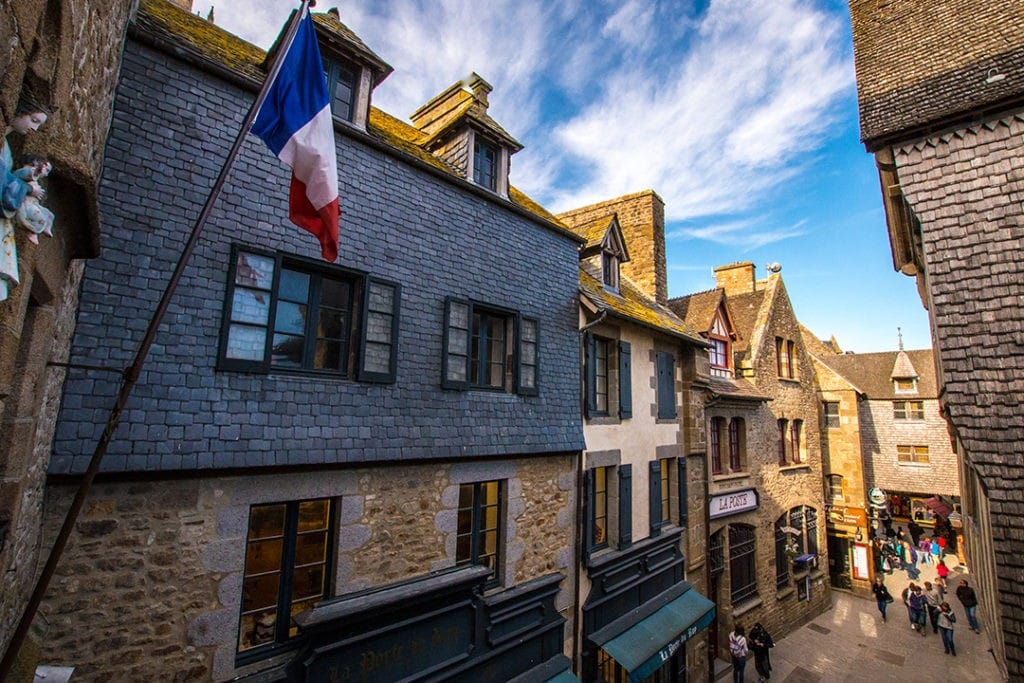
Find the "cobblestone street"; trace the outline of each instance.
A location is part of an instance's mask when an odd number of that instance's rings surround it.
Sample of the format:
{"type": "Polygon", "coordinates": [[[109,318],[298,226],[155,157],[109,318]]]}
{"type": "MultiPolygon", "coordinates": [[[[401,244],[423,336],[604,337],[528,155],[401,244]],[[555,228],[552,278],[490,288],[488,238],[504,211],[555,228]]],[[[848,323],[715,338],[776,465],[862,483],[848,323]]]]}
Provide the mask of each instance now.
{"type": "MultiPolygon", "coordinates": [[[[933,634],[930,625],[924,637],[912,630],[900,594],[909,581],[905,572],[899,571],[885,577],[885,582],[896,601],[889,606],[887,623],[882,622],[874,600],[834,590],[832,608],[790,635],[779,639],[771,654],[773,669],[772,681],[787,683],[867,682],[896,681],[907,683],[915,681],[976,681],[997,683],[1002,680],[990,651],[987,633],[976,634],[969,629],[963,609],[953,592],[961,577],[971,579],[970,575],[955,571],[950,572],[947,599],[957,616],[954,641],[958,657],[944,654],[940,635],[933,634]]],[[[934,566],[920,566],[921,576],[914,582],[920,584],[935,577],[934,566]]],[[[758,681],[752,657],[745,670],[745,681],[758,681]]]]}

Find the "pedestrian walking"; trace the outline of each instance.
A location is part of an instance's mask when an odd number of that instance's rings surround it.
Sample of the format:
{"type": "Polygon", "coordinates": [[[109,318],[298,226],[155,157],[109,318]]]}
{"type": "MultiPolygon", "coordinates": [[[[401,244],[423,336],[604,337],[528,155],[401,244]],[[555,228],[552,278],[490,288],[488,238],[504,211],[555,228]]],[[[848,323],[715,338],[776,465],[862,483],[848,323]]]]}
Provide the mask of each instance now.
{"type": "Polygon", "coordinates": [[[733,683],[743,683],[744,679],[744,672],[748,650],[748,646],[744,629],[741,625],[737,624],[729,637],[729,648],[731,656],[733,668],[733,683]]]}
{"type": "Polygon", "coordinates": [[[931,582],[926,581],[924,584],[924,595],[926,599],[926,605],[928,617],[932,627],[933,633],[938,634],[938,619],[940,610],[940,606],[943,601],[943,595],[938,586],[934,586],[931,582]]]}
{"type": "Polygon", "coordinates": [[[910,607],[909,598],[916,586],[912,581],[901,593],[901,598],[907,610],[908,619],[913,629],[915,627],[915,621],[913,612],[910,607]]]}
{"type": "Polygon", "coordinates": [[[975,592],[966,579],[961,579],[960,584],[955,591],[958,599],[963,606],[968,620],[969,626],[975,633],[980,633],[980,628],[976,613],[978,600],[975,592]]]}
{"type": "Polygon", "coordinates": [[[881,614],[883,622],[887,622],[886,610],[888,604],[893,602],[894,600],[884,583],[882,576],[876,576],[875,582],[872,586],[872,591],[875,597],[878,609],[881,614]]]}
{"type": "Polygon", "coordinates": [[[956,620],[955,615],[947,602],[942,602],[940,606],[939,625],[939,630],[941,634],[944,650],[946,654],[950,654],[955,657],[956,653],[953,638],[954,624],[956,620]]]}
{"type": "Polygon", "coordinates": [[[926,624],[927,601],[920,586],[915,585],[913,590],[908,597],[908,602],[911,613],[913,628],[925,637],[927,631],[926,624]]]}
{"type": "Polygon", "coordinates": [[[918,544],[918,554],[922,564],[929,564],[931,561],[931,541],[922,537],[918,544]]]}
{"type": "Polygon", "coordinates": [[[911,520],[908,525],[907,529],[911,537],[912,542],[915,547],[919,545],[919,539],[924,530],[915,520],[911,520]]]}
{"type": "Polygon", "coordinates": [[[940,555],[936,568],[937,578],[937,582],[942,588],[944,593],[947,589],[947,578],[949,573],[949,569],[945,564],[944,557],[940,555]]]}
{"type": "Polygon", "coordinates": [[[764,683],[771,678],[771,673],[772,669],[769,650],[775,646],[774,642],[768,631],[764,628],[760,622],[756,622],[750,633],[749,646],[754,653],[755,665],[756,669],[759,676],[758,683],[764,683]]]}
{"type": "Polygon", "coordinates": [[[931,539],[931,551],[933,562],[936,564],[940,556],[941,549],[938,543],[937,537],[933,536],[931,539]]]}

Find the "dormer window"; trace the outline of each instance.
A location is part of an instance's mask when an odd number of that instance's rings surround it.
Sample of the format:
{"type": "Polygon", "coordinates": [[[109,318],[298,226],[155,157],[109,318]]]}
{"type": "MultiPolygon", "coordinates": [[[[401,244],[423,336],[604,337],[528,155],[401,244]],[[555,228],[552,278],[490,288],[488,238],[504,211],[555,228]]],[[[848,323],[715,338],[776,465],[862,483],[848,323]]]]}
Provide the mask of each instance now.
{"type": "Polygon", "coordinates": [[[499,153],[497,147],[482,140],[475,136],[474,147],[473,180],[476,184],[492,191],[497,191],[498,165],[499,153]]]}
{"type": "Polygon", "coordinates": [[[331,101],[331,107],[333,116],[348,122],[353,122],[357,96],[357,90],[360,77],[360,67],[344,60],[327,58],[324,61],[325,72],[331,101]]]}
{"type": "Polygon", "coordinates": [[[917,393],[916,379],[894,379],[894,387],[895,393],[900,393],[904,394],[911,393],[917,393]]]}
{"type": "Polygon", "coordinates": [[[712,376],[728,378],[732,377],[731,348],[731,337],[720,307],[714,318],[711,329],[708,335],[711,372],[712,376]]]}
{"type": "Polygon", "coordinates": [[[610,252],[602,252],[602,274],[603,284],[608,288],[617,291],[619,286],[619,258],[610,252]]]}

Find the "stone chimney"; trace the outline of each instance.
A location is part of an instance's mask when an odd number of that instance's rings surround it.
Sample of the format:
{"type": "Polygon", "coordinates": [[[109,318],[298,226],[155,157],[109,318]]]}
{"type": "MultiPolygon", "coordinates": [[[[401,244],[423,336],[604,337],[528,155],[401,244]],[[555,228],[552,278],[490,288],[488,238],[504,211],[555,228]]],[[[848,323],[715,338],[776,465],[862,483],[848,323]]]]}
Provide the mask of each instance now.
{"type": "Polygon", "coordinates": [[[726,296],[734,296],[752,292],[756,290],[755,267],[752,262],[738,262],[718,267],[714,269],[717,287],[725,290],[726,296]]]}
{"type": "Polygon", "coordinates": [[[169,0],[172,4],[192,14],[193,8],[193,0],[169,0]]]}
{"type": "Polygon", "coordinates": [[[492,86],[474,72],[461,81],[450,86],[411,114],[410,119],[414,126],[428,135],[432,135],[449,124],[453,118],[468,101],[472,101],[472,106],[478,115],[486,114],[489,105],[487,96],[492,90],[492,86]]]}
{"type": "Polygon", "coordinates": [[[665,233],[664,202],[652,189],[572,210],[558,215],[561,220],[571,226],[580,225],[614,213],[618,216],[619,223],[622,230],[630,260],[620,265],[620,272],[636,285],[649,297],[662,305],[667,305],[667,279],[665,233]]]}

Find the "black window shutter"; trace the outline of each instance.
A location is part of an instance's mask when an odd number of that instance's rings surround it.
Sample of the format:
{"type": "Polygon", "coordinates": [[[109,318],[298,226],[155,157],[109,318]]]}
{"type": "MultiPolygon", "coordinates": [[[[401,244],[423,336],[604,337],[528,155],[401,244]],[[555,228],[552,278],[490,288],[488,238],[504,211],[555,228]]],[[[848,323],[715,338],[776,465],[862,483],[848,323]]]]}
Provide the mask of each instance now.
{"type": "Polygon", "coordinates": [[[652,537],[659,534],[662,523],[661,496],[661,462],[658,460],[654,460],[649,463],[649,518],[650,534],[652,537]]]}
{"type": "Polygon", "coordinates": [[[679,525],[682,527],[688,527],[688,491],[687,470],[686,457],[682,456],[677,459],[678,478],[679,516],[679,525]]]}
{"type": "Polygon", "coordinates": [[[631,497],[632,485],[631,465],[621,465],[618,469],[619,499],[618,510],[618,518],[619,538],[618,549],[624,549],[630,546],[632,541],[631,532],[632,518],[631,520],[632,502],[631,497]]]}
{"type": "Polygon", "coordinates": [[[442,363],[442,388],[463,390],[468,388],[470,355],[469,350],[472,321],[472,304],[467,301],[451,298],[447,298],[445,304],[442,363]]]}
{"type": "Polygon", "coordinates": [[[669,353],[659,352],[657,356],[658,419],[672,419],[676,417],[675,395],[674,388],[674,356],[669,353]]]}
{"type": "Polygon", "coordinates": [[[596,410],[596,376],[595,359],[596,353],[594,336],[586,332],[584,341],[585,348],[585,417],[589,418],[596,410]]]}
{"type": "Polygon", "coordinates": [[[396,377],[400,300],[400,284],[372,277],[368,277],[365,283],[362,309],[363,313],[359,358],[358,379],[362,381],[385,383],[393,383],[396,377]]]}
{"type": "Polygon", "coordinates": [[[632,417],[631,377],[631,345],[627,342],[620,341],[618,345],[619,357],[619,375],[618,379],[619,387],[619,419],[626,419],[632,417]]]}
{"type": "Polygon", "coordinates": [[[583,514],[584,522],[583,538],[584,554],[586,555],[590,553],[593,547],[594,531],[594,479],[592,470],[585,470],[583,474],[583,496],[584,510],[583,514]]]}
{"type": "Polygon", "coordinates": [[[516,391],[522,395],[538,395],[540,340],[539,323],[537,319],[520,316],[517,320],[518,340],[516,348],[516,391]]]}

